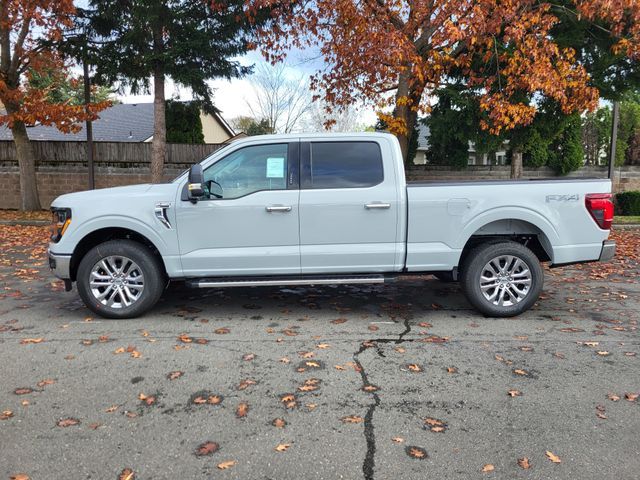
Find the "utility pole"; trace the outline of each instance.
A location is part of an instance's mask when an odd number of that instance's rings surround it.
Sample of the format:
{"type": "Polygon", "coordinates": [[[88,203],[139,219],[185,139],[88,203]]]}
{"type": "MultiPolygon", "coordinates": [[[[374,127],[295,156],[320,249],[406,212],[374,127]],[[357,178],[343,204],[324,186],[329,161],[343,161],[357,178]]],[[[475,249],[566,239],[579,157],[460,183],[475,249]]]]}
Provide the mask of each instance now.
{"type": "MultiPolygon", "coordinates": [[[[90,190],[95,189],[94,168],[94,151],[93,140],[92,121],[88,118],[86,121],[86,132],[87,154],[88,176],[88,185],[90,190]]],[[[85,108],[87,115],[89,112],[89,106],[91,102],[91,84],[89,74],[89,67],[86,53],[83,60],[84,80],[84,96],[85,108]]],[[[87,47],[85,43],[85,54],[87,47]]]]}
{"type": "Polygon", "coordinates": [[[608,170],[608,178],[613,181],[615,163],[617,135],[619,118],[619,102],[615,101],[613,104],[612,121],[612,130],[611,135],[610,150],[608,170]]]}

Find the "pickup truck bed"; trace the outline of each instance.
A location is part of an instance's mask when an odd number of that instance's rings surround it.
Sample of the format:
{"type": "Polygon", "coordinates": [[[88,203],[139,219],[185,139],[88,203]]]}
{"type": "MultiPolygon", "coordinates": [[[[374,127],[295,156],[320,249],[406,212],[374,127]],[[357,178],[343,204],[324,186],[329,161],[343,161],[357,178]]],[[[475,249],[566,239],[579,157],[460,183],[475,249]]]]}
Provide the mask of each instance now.
{"type": "Polygon", "coordinates": [[[550,179],[530,181],[479,181],[450,183],[436,182],[409,182],[407,190],[408,208],[407,271],[426,271],[450,270],[458,265],[462,250],[472,236],[504,235],[509,236],[535,236],[552,265],[598,260],[609,231],[598,228],[585,206],[584,199],[587,194],[610,192],[611,185],[609,180],[589,179],[550,179]]]}

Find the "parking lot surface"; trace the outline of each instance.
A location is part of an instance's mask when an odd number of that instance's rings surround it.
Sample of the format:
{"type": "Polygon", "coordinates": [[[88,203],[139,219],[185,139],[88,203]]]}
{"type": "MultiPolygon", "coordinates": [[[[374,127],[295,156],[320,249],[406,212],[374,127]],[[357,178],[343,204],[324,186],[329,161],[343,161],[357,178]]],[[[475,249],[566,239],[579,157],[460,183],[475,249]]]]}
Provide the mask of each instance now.
{"type": "Polygon", "coordinates": [[[429,276],[408,278],[392,285],[194,290],[173,284],[150,315],[131,320],[104,320],[89,313],[74,291],[67,293],[49,273],[45,257],[46,227],[6,226],[0,236],[0,480],[23,474],[32,479],[397,479],[638,479],[640,470],[640,342],[637,329],[640,312],[640,230],[615,233],[620,253],[613,263],[580,265],[547,271],[543,297],[531,311],[514,319],[488,319],[471,310],[456,284],[444,284],[429,276]]]}

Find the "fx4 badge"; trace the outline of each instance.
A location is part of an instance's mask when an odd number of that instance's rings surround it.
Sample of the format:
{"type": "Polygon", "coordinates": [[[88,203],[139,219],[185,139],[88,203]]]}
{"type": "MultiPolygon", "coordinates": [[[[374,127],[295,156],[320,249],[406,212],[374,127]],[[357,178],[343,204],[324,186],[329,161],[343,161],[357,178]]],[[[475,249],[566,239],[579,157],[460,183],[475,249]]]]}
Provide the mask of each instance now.
{"type": "Polygon", "coordinates": [[[565,195],[547,195],[546,198],[546,202],[549,203],[553,201],[559,201],[566,202],[575,201],[579,201],[579,194],[573,194],[569,195],[567,194],[565,195]]]}

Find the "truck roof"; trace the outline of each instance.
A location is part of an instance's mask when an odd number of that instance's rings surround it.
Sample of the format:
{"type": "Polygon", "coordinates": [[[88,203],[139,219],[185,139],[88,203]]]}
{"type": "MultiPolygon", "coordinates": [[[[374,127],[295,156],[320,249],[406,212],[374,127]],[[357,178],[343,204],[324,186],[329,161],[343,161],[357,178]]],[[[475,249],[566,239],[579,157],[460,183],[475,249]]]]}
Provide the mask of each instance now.
{"type": "Polygon", "coordinates": [[[384,132],[349,132],[343,133],[321,132],[319,133],[296,133],[280,134],[260,135],[250,136],[232,140],[228,143],[236,144],[247,143],[253,143],[257,141],[285,141],[304,140],[325,139],[329,140],[334,139],[344,140],[349,139],[358,140],[369,139],[396,138],[392,134],[384,132]]]}

